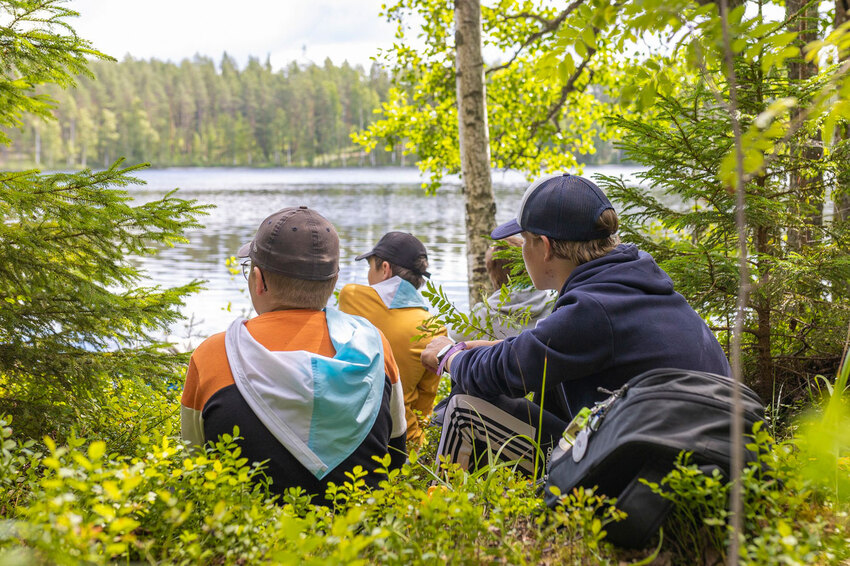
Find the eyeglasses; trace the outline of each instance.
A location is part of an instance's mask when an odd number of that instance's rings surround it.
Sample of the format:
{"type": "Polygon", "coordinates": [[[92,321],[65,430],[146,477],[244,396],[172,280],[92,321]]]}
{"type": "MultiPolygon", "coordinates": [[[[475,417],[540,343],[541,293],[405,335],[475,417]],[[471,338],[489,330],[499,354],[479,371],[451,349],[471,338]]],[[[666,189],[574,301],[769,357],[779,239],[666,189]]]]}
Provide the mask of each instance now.
{"type": "MultiPolygon", "coordinates": [[[[251,260],[247,259],[240,264],[242,270],[242,274],[247,282],[251,273],[253,269],[253,264],[251,260]]],[[[261,278],[263,285],[264,290],[268,291],[264,275],[260,269],[261,278]]]]}

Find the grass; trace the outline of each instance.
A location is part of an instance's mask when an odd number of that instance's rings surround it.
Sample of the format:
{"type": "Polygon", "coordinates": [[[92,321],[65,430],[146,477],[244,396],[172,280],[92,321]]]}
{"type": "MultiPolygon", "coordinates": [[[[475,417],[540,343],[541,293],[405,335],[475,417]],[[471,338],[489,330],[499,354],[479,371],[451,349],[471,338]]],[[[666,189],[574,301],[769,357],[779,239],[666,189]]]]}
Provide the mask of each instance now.
{"type": "MultiPolygon", "coordinates": [[[[297,488],[278,499],[272,497],[261,466],[249,464],[238,447],[238,434],[225,436],[205,453],[192,454],[170,434],[137,435],[128,443],[123,425],[120,434],[109,435],[102,415],[94,416],[104,439],[82,438],[73,433],[62,439],[19,439],[7,417],[0,418],[0,564],[104,564],[116,562],[163,564],[244,564],[248,563],[313,564],[493,564],[712,564],[726,561],[728,483],[718,475],[705,475],[682,454],[676,468],[654,487],[674,502],[674,514],[649,549],[627,552],[606,542],[606,527],[623,517],[614,500],[586,488],[560,495],[560,505],[547,509],[534,482],[500,460],[497,446],[488,455],[487,464],[471,473],[450,466],[439,469],[433,457],[440,429],[428,426],[426,447],[400,470],[387,471],[381,490],[369,491],[362,483],[362,470],[352,470],[347,482],[329,489],[330,507],[316,506],[297,488]]],[[[846,360],[820,410],[802,417],[793,437],[777,442],[763,426],[755,429],[750,448],[760,450],[760,462],[746,469],[742,479],[745,503],[744,531],[740,564],[843,564],[850,560],[850,484],[850,423],[844,391],[849,376],[846,360]]],[[[161,397],[159,406],[135,406],[137,423],[166,414],[176,399],[161,397]]],[[[175,421],[157,430],[177,430],[175,421]]]]}

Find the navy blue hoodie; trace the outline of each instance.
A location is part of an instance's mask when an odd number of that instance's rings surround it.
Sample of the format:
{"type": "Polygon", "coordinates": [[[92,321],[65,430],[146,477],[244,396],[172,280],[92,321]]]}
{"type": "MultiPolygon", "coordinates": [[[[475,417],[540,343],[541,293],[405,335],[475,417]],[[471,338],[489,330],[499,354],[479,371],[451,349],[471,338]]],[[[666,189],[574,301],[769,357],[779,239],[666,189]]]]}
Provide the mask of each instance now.
{"type": "MultiPolygon", "coordinates": [[[[731,375],[730,366],[721,347],[708,327],[681,295],[674,291],[672,280],[655,262],[651,256],[632,245],[620,245],[605,256],[578,266],[564,284],[551,315],[540,321],[537,326],[490,347],[481,347],[459,353],[452,361],[451,372],[456,383],[455,391],[489,399],[502,395],[515,398],[541,391],[544,385],[544,364],[546,396],[560,389],[571,414],[606,397],[597,388],[616,389],[638,374],[654,368],[675,368],[731,375]]],[[[572,415],[558,415],[568,420],[572,415]]]]}

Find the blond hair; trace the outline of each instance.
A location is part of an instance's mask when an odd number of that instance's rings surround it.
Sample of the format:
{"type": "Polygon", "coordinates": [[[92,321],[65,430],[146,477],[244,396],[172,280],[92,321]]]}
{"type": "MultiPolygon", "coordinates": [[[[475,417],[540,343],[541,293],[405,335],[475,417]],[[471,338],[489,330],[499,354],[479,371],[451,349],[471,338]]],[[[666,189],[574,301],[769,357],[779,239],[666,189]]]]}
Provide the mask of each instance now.
{"type": "Polygon", "coordinates": [[[499,290],[503,285],[509,284],[510,270],[510,259],[493,257],[495,252],[513,247],[521,247],[523,241],[521,237],[513,235],[496,242],[487,249],[485,253],[485,266],[493,286],[495,290],[499,290]]]}
{"type": "MultiPolygon", "coordinates": [[[[606,255],[620,244],[620,238],[617,232],[619,225],[619,219],[614,209],[607,209],[600,216],[596,224],[596,229],[610,232],[609,236],[599,239],[587,241],[569,241],[550,238],[553,253],[556,257],[571,261],[577,265],[583,264],[606,255]]],[[[531,234],[536,238],[541,237],[536,234],[531,234]]]]}

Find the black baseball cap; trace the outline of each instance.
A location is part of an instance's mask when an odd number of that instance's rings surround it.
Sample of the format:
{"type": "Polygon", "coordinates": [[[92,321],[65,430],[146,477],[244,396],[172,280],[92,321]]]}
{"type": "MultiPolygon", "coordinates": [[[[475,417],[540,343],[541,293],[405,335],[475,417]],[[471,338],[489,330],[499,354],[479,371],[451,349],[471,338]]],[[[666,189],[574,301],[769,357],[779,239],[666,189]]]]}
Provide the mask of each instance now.
{"type": "Polygon", "coordinates": [[[370,251],[357,256],[355,260],[361,260],[375,255],[391,263],[410,270],[425,277],[430,278],[430,273],[426,271],[419,272],[416,267],[418,259],[423,255],[427,261],[427,252],[423,243],[411,234],[394,230],[384,235],[370,251]]]}
{"type": "Polygon", "coordinates": [[[304,206],[281,209],[268,217],[261,223],[253,240],[242,246],[238,252],[238,257],[249,257],[253,263],[262,269],[299,279],[322,281],[331,279],[339,273],[339,238],[334,226],[319,213],[304,206]]]}
{"type": "Polygon", "coordinates": [[[599,187],[589,180],[582,177],[565,173],[558,173],[539,178],[530,185],[523,196],[515,219],[499,226],[490,234],[492,238],[498,240],[525,231],[565,241],[588,241],[609,237],[611,232],[597,227],[597,222],[603,211],[614,208],[599,187]]]}

